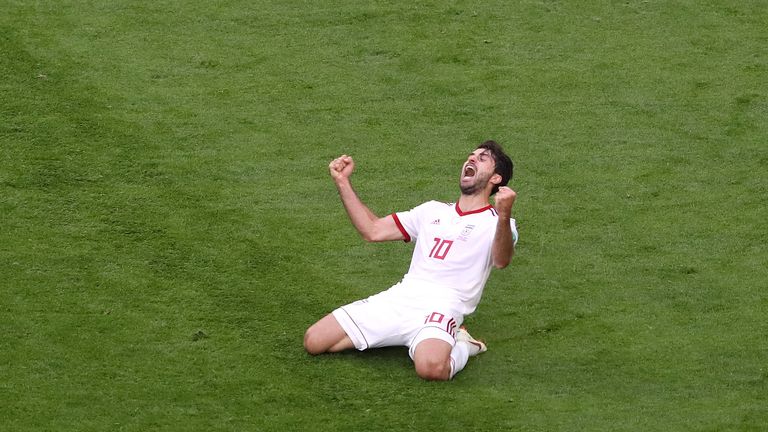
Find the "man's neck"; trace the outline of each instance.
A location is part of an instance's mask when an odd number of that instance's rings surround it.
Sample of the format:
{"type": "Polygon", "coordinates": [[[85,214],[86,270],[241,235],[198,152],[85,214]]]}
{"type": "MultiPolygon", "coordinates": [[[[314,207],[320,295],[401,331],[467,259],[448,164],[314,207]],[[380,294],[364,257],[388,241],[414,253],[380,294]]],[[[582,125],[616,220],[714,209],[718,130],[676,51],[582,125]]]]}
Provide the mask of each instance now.
{"type": "Polygon", "coordinates": [[[471,195],[466,195],[462,194],[459,199],[457,203],[462,212],[470,212],[489,206],[489,197],[481,194],[471,195]]]}

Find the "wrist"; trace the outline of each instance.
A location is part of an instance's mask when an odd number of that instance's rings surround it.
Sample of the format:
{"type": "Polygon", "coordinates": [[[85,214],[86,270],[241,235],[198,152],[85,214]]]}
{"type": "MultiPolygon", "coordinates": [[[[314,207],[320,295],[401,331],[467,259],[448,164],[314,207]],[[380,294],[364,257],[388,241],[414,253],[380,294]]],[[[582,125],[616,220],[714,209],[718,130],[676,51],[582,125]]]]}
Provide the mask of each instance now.
{"type": "Polygon", "coordinates": [[[350,178],[344,177],[342,178],[335,178],[334,180],[335,186],[336,184],[337,189],[342,190],[347,189],[351,189],[351,183],[349,179],[350,178]]]}

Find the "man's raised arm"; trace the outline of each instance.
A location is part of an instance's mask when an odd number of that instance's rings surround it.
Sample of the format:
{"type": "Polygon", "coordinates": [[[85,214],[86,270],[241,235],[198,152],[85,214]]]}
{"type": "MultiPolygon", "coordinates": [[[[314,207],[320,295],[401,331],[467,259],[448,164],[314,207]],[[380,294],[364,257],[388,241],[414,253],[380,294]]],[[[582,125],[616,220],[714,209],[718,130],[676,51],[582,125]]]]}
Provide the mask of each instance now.
{"type": "Polygon", "coordinates": [[[502,269],[509,265],[513,256],[515,251],[514,240],[510,223],[512,205],[513,205],[516,198],[516,192],[509,188],[503,185],[497,192],[495,198],[495,207],[498,214],[498,218],[495,236],[492,246],[492,255],[493,265],[497,268],[502,269]]]}
{"type": "Polygon", "coordinates": [[[394,240],[403,240],[404,237],[391,215],[379,218],[361,201],[351,185],[350,177],[355,167],[354,161],[349,155],[342,155],[329,163],[329,172],[335,183],[342,202],[351,221],[364,240],[371,242],[376,242],[394,240]]]}

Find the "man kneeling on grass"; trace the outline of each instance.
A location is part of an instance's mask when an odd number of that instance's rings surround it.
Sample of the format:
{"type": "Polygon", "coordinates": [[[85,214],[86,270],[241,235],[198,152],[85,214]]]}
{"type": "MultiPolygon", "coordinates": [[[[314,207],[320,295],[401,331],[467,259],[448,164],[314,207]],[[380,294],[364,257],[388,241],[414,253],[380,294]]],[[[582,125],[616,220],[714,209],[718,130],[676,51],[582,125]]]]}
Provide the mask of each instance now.
{"type": "Polygon", "coordinates": [[[395,213],[379,218],[359,199],[350,182],[355,165],[351,157],[343,154],[328,165],[343,204],[354,226],[366,241],[416,240],[410,268],[401,281],[385,291],[362,300],[340,307],[313,324],[305,333],[304,348],[312,355],[355,348],[359,350],[389,346],[407,346],[419,377],[429,380],[448,380],[465,367],[469,357],[486,351],[486,345],[472,337],[461,324],[464,318],[476,309],[492,267],[506,268],[514,254],[517,232],[511,212],[517,194],[506,186],[513,173],[513,163],[496,142],[486,141],[469,154],[460,174],[460,197],[456,203],[427,202],[408,211],[395,213]],[[495,193],[495,207],[488,201],[495,193]]]}

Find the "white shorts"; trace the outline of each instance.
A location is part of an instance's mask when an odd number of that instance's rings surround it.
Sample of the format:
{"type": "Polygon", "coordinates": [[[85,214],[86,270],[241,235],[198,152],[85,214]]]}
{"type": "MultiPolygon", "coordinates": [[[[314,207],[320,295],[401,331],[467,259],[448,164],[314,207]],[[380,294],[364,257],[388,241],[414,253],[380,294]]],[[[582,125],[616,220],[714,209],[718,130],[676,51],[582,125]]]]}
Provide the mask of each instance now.
{"type": "Polygon", "coordinates": [[[464,316],[459,311],[459,306],[446,301],[442,301],[427,297],[420,298],[404,294],[403,290],[391,289],[341,307],[333,311],[334,316],[358,350],[391,346],[409,346],[409,353],[412,359],[416,345],[426,339],[439,339],[455,346],[455,331],[462,324],[464,316]]]}

